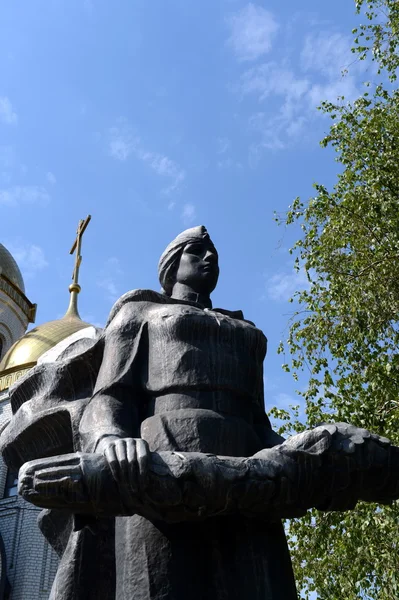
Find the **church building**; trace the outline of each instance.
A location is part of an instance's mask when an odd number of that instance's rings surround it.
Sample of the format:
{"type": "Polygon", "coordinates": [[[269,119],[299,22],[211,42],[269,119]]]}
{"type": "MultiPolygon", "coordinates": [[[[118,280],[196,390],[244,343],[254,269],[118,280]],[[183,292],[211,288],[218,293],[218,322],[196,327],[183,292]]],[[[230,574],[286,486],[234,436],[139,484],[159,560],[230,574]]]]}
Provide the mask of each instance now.
{"type": "MultiPolygon", "coordinates": [[[[30,324],[35,322],[36,307],[25,294],[24,282],[18,265],[8,250],[0,243],[0,433],[6,428],[12,414],[8,390],[35,365],[56,360],[58,355],[71,343],[81,337],[97,337],[100,331],[82,320],[79,315],[77,301],[80,288],[78,281],[79,268],[81,260],[80,252],[81,236],[89,221],[91,217],[79,223],[77,239],[71,251],[76,253],[73,281],[69,288],[70,298],[68,309],[62,318],[39,325],[27,331],[30,324]]],[[[0,459],[0,600],[48,600],[58,563],[58,557],[38,529],[37,520],[40,509],[22,499],[17,493],[18,473],[9,470],[0,459]]]]}

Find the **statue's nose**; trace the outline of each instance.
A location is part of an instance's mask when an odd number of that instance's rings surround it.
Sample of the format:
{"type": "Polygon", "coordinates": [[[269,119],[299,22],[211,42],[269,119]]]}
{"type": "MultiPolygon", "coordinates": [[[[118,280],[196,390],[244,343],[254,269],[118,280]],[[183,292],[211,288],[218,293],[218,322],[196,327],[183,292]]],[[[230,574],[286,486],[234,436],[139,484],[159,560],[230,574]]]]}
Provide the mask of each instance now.
{"type": "Polygon", "coordinates": [[[205,253],[204,260],[206,260],[207,262],[211,262],[215,263],[216,261],[216,256],[211,250],[207,250],[206,255],[205,253]]]}

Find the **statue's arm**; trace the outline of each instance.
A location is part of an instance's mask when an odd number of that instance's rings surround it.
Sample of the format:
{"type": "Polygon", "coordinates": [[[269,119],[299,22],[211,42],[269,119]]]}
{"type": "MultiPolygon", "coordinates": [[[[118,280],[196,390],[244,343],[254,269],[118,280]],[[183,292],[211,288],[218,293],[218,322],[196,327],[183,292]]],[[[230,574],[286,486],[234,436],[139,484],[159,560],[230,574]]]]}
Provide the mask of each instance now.
{"type": "MultiPolygon", "coordinates": [[[[36,460],[25,464],[20,472],[19,489],[23,497],[38,506],[65,509],[85,514],[104,516],[140,514],[149,519],[159,519],[171,522],[201,519],[217,515],[240,514],[276,519],[303,515],[309,507],[316,507],[325,510],[347,510],[353,508],[358,500],[385,502],[399,498],[399,448],[392,446],[389,441],[364,430],[342,423],[326,425],[295,435],[279,446],[264,450],[249,458],[212,456],[208,454],[172,452],[148,453],[145,469],[135,468],[137,461],[127,462],[116,479],[106,454],[74,454],[36,460]]],[[[135,455],[141,454],[139,446],[144,440],[131,440],[136,447],[135,455]]]]}
{"type": "Polygon", "coordinates": [[[140,425],[140,407],[138,386],[139,358],[139,351],[145,327],[145,323],[127,306],[123,308],[107,329],[105,336],[105,341],[103,358],[93,394],[84,412],[79,426],[82,449],[87,452],[101,452],[101,445],[113,439],[138,437],[140,425]]]}

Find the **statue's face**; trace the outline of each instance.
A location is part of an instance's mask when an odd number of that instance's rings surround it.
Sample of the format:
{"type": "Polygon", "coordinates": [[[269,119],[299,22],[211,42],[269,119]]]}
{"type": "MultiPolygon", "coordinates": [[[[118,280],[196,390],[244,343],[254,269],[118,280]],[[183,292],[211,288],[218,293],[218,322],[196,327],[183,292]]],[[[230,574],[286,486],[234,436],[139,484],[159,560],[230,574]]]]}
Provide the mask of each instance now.
{"type": "Polygon", "coordinates": [[[179,266],[176,275],[176,282],[184,284],[193,289],[196,293],[205,294],[210,294],[215,288],[219,277],[218,254],[211,240],[205,239],[190,243],[185,246],[181,256],[179,266]]]}

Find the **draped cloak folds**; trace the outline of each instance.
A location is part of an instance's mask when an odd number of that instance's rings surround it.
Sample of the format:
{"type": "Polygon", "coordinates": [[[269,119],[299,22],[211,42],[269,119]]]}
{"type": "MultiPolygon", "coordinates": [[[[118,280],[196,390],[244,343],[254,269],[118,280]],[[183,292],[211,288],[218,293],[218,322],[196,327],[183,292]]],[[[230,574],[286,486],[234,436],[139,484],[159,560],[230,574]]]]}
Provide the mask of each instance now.
{"type": "MultiPolygon", "coordinates": [[[[189,594],[191,600],[244,600],[296,600],[297,596],[283,528],[280,522],[268,522],[267,518],[216,517],[197,524],[179,524],[153,523],[140,516],[99,519],[44,510],[39,519],[40,528],[61,558],[50,600],[185,600],[189,594]]],[[[33,369],[9,391],[13,416],[0,438],[0,448],[8,468],[16,469],[29,460],[79,451],[92,452],[102,435],[143,436],[146,414],[142,411],[146,401],[141,385],[130,383],[144,377],[135,372],[137,364],[149,368],[148,318],[158,308],[187,307],[187,317],[194,317],[195,303],[179,301],[149,290],[136,290],[123,295],[112,310],[107,324],[98,341],[81,339],[66,350],[56,363],[41,364],[33,369]],[[123,408],[121,424],[117,418],[110,429],[100,430],[108,409],[101,404],[105,372],[114,369],[114,354],[106,354],[112,344],[129,356],[128,366],[121,367],[111,387],[135,398],[134,405],[123,408]],[[98,423],[90,417],[99,415],[98,423]],[[128,428],[122,425],[130,419],[128,428]]],[[[251,370],[250,355],[257,352],[260,366],[266,350],[266,339],[241,313],[214,309],[215,320],[226,318],[224,336],[230,344],[229,327],[238,327],[238,338],[248,336],[253,347],[242,363],[248,366],[247,378],[259,393],[254,404],[256,427],[240,426],[241,420],[234,420],[233,450],[190,447],[190,432],[184,445],[171,436],[167,425],[150,450],[202,451],[248,457],[263,447],[270,447],[282,441],[272,431],[263,407],[263,375],[261,370],[251,370]]],[[[215,419],[218,428],[225,419],[215,419]]],[[[197,327],[198,321],[192,321],[190,326],[197,327]]],[[[189,429],[194,420],[187,419],[189,429]]],[[[171,315],[161,314],[164,321],[171,315]]],[[[211,423],[209,438],[214,434],[211,423]]],[[[163,416],[155,415],[161,423],[163,416]]]]}

